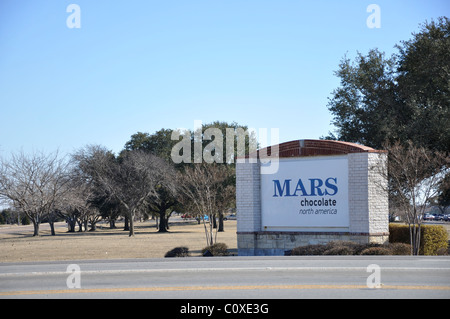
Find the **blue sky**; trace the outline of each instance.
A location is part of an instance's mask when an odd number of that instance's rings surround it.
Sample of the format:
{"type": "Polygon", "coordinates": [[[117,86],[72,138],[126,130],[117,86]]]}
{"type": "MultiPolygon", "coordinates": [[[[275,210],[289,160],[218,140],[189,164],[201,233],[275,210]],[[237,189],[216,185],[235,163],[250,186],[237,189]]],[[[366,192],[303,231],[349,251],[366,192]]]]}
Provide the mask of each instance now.
{"type": "Polygon", "coordinates": [[[333,74],[344,54],[354,57],[358,51],[364,54],[373,47],[390,54],[396,52],[393,45],[411,37],[411,33],[419,31],[419,24],[450,13],[449,0],[367,1],[233,0],[199,0],[95,1],[73,0],[67,1],[1,0],[0,8],[0,155],[20,150],[29,151],[35,150],[71,152],[87,144],[101,144],[116,152],[120,151],[131,135],[139,131],[152,133],[162,128],[193,128],[195,119],[207,123],[217,120],[237,123],[256,128],[279,128],[280,142],[308,138],[316,139],[332,130],[330,113],[327,108],[327,100],[340,81],[333,74]],[[71,2],[80,6],[81,28],[68,29],[66,8],[71,2]],[[365,10],[372,2],[381,8],[381,28],[368,28],[366,21],[370,14],[365,10]]]}

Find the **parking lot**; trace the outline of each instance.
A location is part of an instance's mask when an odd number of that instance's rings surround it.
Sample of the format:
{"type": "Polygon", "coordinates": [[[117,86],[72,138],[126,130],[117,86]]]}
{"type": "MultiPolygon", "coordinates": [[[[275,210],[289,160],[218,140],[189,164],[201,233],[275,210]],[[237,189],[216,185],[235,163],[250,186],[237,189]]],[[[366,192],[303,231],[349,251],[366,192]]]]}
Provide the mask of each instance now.
{"type": "Polygon", "coordinates": [[[428,213],[424,215],[423,220],[428,221],[439,221],[450,222],[450,214],[428,214],[428,213]]]}

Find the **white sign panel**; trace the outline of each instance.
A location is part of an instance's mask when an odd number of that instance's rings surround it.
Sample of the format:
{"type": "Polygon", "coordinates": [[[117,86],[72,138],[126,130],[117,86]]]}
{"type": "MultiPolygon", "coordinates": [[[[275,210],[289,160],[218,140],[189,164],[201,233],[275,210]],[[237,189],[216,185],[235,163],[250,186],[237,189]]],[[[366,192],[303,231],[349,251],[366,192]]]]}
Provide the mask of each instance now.
{"type": "Polygon", "coordinates": [[[280,159],[278,172],[271,174],[261,174],[261,188],[262,222],[263,229],[269,230],[310,229],[318,230],[318,228],[330,231],[340,231],[349,226],[348,202],[348,161],[346,156],[334,156],[330,157],[324,157],[285,159],[280,159]]]}

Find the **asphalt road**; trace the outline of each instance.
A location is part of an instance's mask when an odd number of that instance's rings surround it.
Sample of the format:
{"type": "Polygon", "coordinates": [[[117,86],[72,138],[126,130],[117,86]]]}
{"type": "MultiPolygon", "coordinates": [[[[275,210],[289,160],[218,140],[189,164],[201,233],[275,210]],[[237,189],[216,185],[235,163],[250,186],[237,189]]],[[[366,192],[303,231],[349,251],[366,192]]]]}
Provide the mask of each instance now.
{"type": "Polygon", "coordinates": [[[210,298],[259,299],[290,298],[296,299],[319,298],[450,298],[450,257],[342,256],[285,256],[281,257],[203,257],[156,259],[79,261],[26,263],[0,263],[0,298],[148,298],[183,299],[210,298]],[[381,283],[374,289],[366,285],[370,275],[369,284],[381,283]],[[369,264],[377,266],[368,269],[369,264]]]}

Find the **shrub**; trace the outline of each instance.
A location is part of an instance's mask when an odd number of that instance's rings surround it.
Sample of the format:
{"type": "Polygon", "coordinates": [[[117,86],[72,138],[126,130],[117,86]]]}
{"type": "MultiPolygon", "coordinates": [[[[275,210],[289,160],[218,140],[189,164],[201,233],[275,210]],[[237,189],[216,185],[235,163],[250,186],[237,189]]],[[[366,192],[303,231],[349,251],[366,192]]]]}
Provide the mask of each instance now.
{"type": "Polygon", "coordinates": [[[357,245],[356,243],[348,241],[334,241],[330,242],[325,245],[326,249],[323,254],[326,255],[353,255],[354,253],[355,248],[357,245]]]}
{"type": "Polygon", "coordinates": [[[165,255],[166,259],[168,257],[188,257],[190,256],[189,249],[186,247],[177,247],[167,252],[165,255]]]}
{"type": "Polygon", "coordinates": [[[325,245],[305,245],[307,246],[302,246],[296,247],[291,250],[291,255],[304,255],[302,256],[309,255],[323,255],[323,253],[327,250],[327,246],[325,245]]]}
{"type": "Polygon", "coordinates": [[[293,249],[292,248],[291,255],[409,255],[411,251],[411,246],[408,244],[399,243],[384,245],[376,243],[369,243],[363,244],[347,241],[333,241],[326,244],[300,246],[293,249]]]}
{"type": "Polygon", "coordinates": [[[371,248],[377,248],[382,246],[381,244],[375,243],[367,243],[363,244],[359,244],[355,245],[354,251],[354,255],[361,255],[364,250],[371,248]]]}
{"type": "Polygon", "coordinates": [[[387,247],[391,250],[391,254],[394,255],[411,255],[411,246],[410,244],[400,243],[390,243],[387,247]]]}
{"type": "Polygon", "coordinates": [[[449,249],[448,248],[446,249],[442,247],[440,248],[436,251],[436,254],[439,256],[447,255],[449,254],[448,251],[449,249]]]}
{"type": "Polygon", "coordinates": [[[410,244],[410,236],[409,229],[408,225],[400,224],[395,224],[391,223],[390,225],[389,223],[389,242],[392,243],[401,243],[410,244]]]}
{"type": "Polygon", "coordinates": [[[349,241],[333,241],[323,245],[312,245],[300,246],[295,248],[291,250],[291,255],[360,255],[362,251],[368,248],[376,247],[380,247],[382,245],[374,243],[361,244],[349,241]]]}
{"type": "Polygon", "coordinates": [[[354,250],[351,247],[342,245],[343,246],[335,246],[329,249],[324,252],[324,255],[352,255],[354,254],[354,250]]]}
{"type": "MultiPolygon", "coordinates": [[[[411,255],[411,246],[409,243],[409,230],[407,225],[396,225],[390,229],[395,229],[391,235],[394,238],[398,240],[406,237],[407,233],[408,243],[399,242],[395,242],[387,244],[370,243],[362,244],[346,241],[335,241],[324,244],[301,246],[291,249],[291,255],[411,255]]],[[[446,230],[442,226],[436,225],[422,225],[421,254],[430,255],[444,255],[449,254],[449,250],[446,230]]]]}
{"type": "Polygon", "coordinates": [[[332,241],[327,243],[326,246],[330,248],[339,247],[348,247],[355,248],[358,244],[354,242],[350,241],[344,241],[338,240],[336,241],[332,241]]]}
{"type": "MultiPolygon", "coordinates": [[[[441,225],[421,225],[421,235],[420,250],[420,254],[425,255],[437,255],[441,250],[445,250],[448,246],[448,234],[445,228],[441,225]]],[[[409,229],[408,225],[398,224],[389,224],[389,231],[390,232],[389,239],[389,243],[403,243],[410,244],[410,238],[409,229]]]]}
{"type": "Polygon", "coordinates": [[[446,230],[443,226],[439,225],[424,225],[427,227],[422,226],[422,234],[421,245],[421,249],[424,255],[438,255],[438,251],[441,249],[446,250],[448,247],[448,234],[446,230]]]}
{"type": "Polygon", "coordinates": [[[214,244],[203,248],[202,252],[203,256],[208,250],[212,255],[213,256],[229,256],[228,247],[225,243],[216,243],[214,244]]]}
{"type": "Polygon", "coordinates": [[[389,248],[380,246],[381,247],[370,247],[365,249],[361,251],[361,255],[391,255],[391,251],[389,248]]]}

